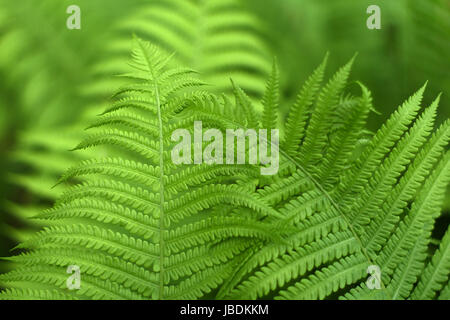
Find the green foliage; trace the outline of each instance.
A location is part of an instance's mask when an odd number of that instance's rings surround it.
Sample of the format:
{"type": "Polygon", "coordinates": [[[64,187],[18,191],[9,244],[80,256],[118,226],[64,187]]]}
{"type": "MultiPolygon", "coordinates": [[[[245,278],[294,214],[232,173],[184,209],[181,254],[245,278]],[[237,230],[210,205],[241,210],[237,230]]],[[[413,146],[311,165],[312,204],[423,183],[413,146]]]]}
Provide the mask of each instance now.
{"type": "Polygon", "coordinates": [[[1,39],[0,72],[4,73],[0,95],[11,104],[10,109],[14,111],[6,123],[12,132],[11,145],[5,146],[5,172],[2,183],[7,189],[5,198],[0,205],[5,213],[2,217],[2,234],[11,244],[23,241],[40,227],[38,221],[29,219],[50,206],[66,190],[66,185],[53,186],[65,169],[82,160],[89,158],[90,154],[69,151],[83,136],[82,129],[88,125],[92,116],[102,110],[105,98],[118,86],[127,82],[122,78],[112,76],[125,72],[129,68],[125,63],[129,51],[131,33],[144,35],[175,56],[169,63],[183,61],[204,75],[209,84],[220,85],[219,80],[228,83],[230,75],[239,80],[244,88],[258,94],[262,93],[266,74],[270,67],[269,55],[260,34],[261,26],[255,17],[243,9],[236,0],[204,1],[131,1],[121,4],[110,1],[78,1],[83,13],[82,30],[72,31],[65,28],[66,8],[73,3],[69,1],[48,1],[41,3],[31,0],[24,0],[19,4],[1,0],[2,6],[0,27],[2,31],[1,39]]]}
{"type": "MultiPolygon", "coordinates": [[[[83,125],[76,124],[84,115],[88,100],[79,94],[78,87],[89,80],[89,73],[84,71],[92,66],[96,40],[91,38],[73,35],[65,27],[65,15],[54,15],[59,12],[65,13],[69,1],[48,1],[40,3],[28,0],[17,3],[1,0],[0,71],[2,75],[0,90],[0,97],[5,103],[3,107],[7,116],[8,133],[1,151],[5,173],[1,175],[1,185],[5,188],[1,202],[1,219],[3,243],[22,241],[31,233],[39,229],[39,224],[32,222],[28,219],[51,205],[60,194],[61,188],[51,189],[55,181],[67,167],[77,162],[80,158],[68,152],[74,141],[80,141],[83,125]]],[[[97,18],[101,20],[99,11],[97,18]]],[[[100,45],[101,39],[96,39],[100,45]]]]}
{"type": "MultiPolygon", "coordinates": [[[[229,90],[229,78],[232,78],[253,96],[260,96],[264,91],[264,81],[270,70],[270,55],[266,44],[262,36],[263,25],[254,15],[243,9],[239,0],[216,0],[212,1],[200,0],[154,0],[137,7],[134,13],[128,18],[119,23],[117,29],[126,36],[113,41],[109,46],[112,54],[117,54],[117,60],[110,60],[107,65],[115,68],[123,63],[123,58],[130,50],[129,35],[133,33],[156,44],[169,53],[175,53],[174,63],[181,63],[190,67],[202,74],[203,79],[209,84],[214,85],[213,89],[220,93],[229,90]]],[[[102,71],[107,72],[108,68],[102,71]]]]}
{"type": "MultiPolygon", "coordinates": [[[[424,274],[417,286],[412,295],[412,299],[431,299],[435,298],[435,294],[441,290],[446,283],[448,288],[448,271],[450,268],[450,232],[448,231],[442,240],[439,248],[424,270],[424,274]]],[[[445,291],[443,290],[440,295],[445,295],[445,291]]]]}
{"type": "MultiPolygon", "coordinates": [[[[29,299],[255,298],[300,299],[335,298],[449,299],[448,222],[438,219],[443,201],[448,202],[448,119],[435,132],[432,127],[448,115],[448,96],[442,95],[443,108],[437,112],[438,99],[419,116],[423,88],[398,110],[374,136],[365,129],[372,109],[372,95],[362,83],[350,88],[347,82],[352,61],[322,88],[328,58],[321,64],[294,99],[294,87],[322,52],[330,49],[336,62],[357,50],[363,58],[356,73],[375,88],[375,102],[387,116],[390,105],[425,78],[431,79],[428,91],[448,90],[447,68],[449,24],[447,2],[439,0],[380,1],[384,28],[377,33],[365,29],[365,10],[372,2],[300,0],[269,1],[262,7],[259,1],[241,1],[263,16],[264,25],[236,0],[77,1],[83,12],[83,29],[74,33],[65,29],[65,9],[73,1],[0,0],[0,116],[1,182],[1,254],[18,242],[24,253],[10,259],[18,268],[0,278],[7,288],[0,298],[29,299]],[[263,179],[253,166],[211,166],[175,167],[168,163],[169,135],[176,128],[191,128],[195,119],[213,128],[280,128],[284,136],[279,175],[263,179]],[[159,58],[174,53],[163,69],[168,72],[181,63],[197,71],[206,85],[192,72],[157,77],[162,94],[160,124],[148,75],[136,70],[128,77],[110,77],[128,71],[125,58],[130,49],[130,35],[134,33],[159,45],[160,55],[150,46],[148,57],[159,58]],[[89,135],[74,153],[67,151],[83,138],[82,130],[103,105],[103,99],[120,85],[114,104],[90,126],[89,135]],[[73,293],[66,289],[66,267],[72,263],[82,265],[82,289],[73,293]],[[382,268],[382,290],[366,290],[367,265],[375,264],[382,268]],[[265,88],[264,83],[270,72],[269,45],[279,58],[281,73],[276,62],[265,88]],[[56,187],[54,181],[70,166],[56,187]],[[56,207],[30,219],[50,207],[57,200],[56,207]],[[35,232],[42,225],[47,227],[36,236],[35,232]],[[271,44],[266,44],[265,34],[270,34],[271,44]]],[[[373,131],[378,120],[368,122],[373,131]]],[[[142,63],[139,50],[135,57],[142,63]]]]}
{"type": "MultiPolygon", "coordinates": [[[[264,20],[269,31],[271,48],[280,62],[281,76],[281,86],[284,96],[294,99],[298,83],[305,80],[307,74],[304,70],[309,70],[318,63],[324,52],[329,51],[333,56],[330,66],[335,68],[356,51],[364,58],[360,60],[354,71],[355,79],[365,79],[365,84],[373,90],[375,104],[382,115],[378,116],[373,115],[368,124],[371,130],[376,130],[390,113],[393,101],[400,101],[426,79],[430,80],[428,90],[431,97],[442,91],[446,93],[450,88],[448,73],[450,66],[450,60],[442,57],[450,56],[450,48],[448,41],[450,34],[450,10],[447,0],[363,0],[288,0],[266,1],[262,7],[260,0],[244,0],[243,3],[264,20]],[[368,30],[365,22],[369,16],[366,11],[370,5],[378,5],[381,10],[381,30],[368,30]]],[[[450,116],[449,97],[444,93],[438,121],[440,123],[450,116]]]]}
{"type": "Polygon", "coordinates": [[[57,299],[173,299],[216,298],[250,299],[263,298],[290,299],[322,299],[327,298],[368,299],[446,298],[448,294],[448,230],[436,252],[431,255],[431,233],[440,212],[450,178],[450,158],[447,148],[450,137],[450,122],[446,122],[433,132],[439,97],[431,106],[420,112],[425,85],[392,114],[385,124],[372,136],[365,130],[368,114],[373,110],[371,93],[363,84],[357,83],[358,94],[346,94],[353,58],[322,86],[328,56],[303,86],[287,117],[280,149],[280,170],[275,176],[260,177],[258,165],[175,165],[169,156],[174,143],[169,137],[176,128],[192,130],[193,122],[202,120],[204,128],[255,128],[273,127],[279,118],[278,69],[274,66],[262,99],[263,114],[238,85],[233,82],[234,104],[226,95],[216,96],[190,68],[172,66],[171,57],[156,47],[136,38],[132,53],[131,71],[124,76],[132,80],[119,89],[112,104],[91,127],[92,134],[77,146],[77,150],[107,145],[107,156],[82,162],[68,171],[59,182],[79,181],[58,200],[54,207],[39,216],[48,227],[17,247],[26,251],[8,259],[16,263],[16,268],[0,277],[0,281],[7,289],[0,296],[4,299],[50,298],[57,299]],[[66,287],[68,265],[81,266],[82,285],[80,290],[69,291],[66,287]],[[381,290],[369,290],[365,284],[368,265],[378,265],[381,270],[381,290]]]}
{"type": "MultiPolygon", "coordinates": [[[[147,43],[137,40],[131,65],[136,71],[126,76],[137,79],[135,83],[122,87],[116,97],[116,101],[95,125],[101,132],[92,135],[79,145],[78,149],[105,144],[125,149],[128,153],[127,157],[107,158],[88,161],[70,171],[62,180],[77,176],[94,176],[64,194],[53,209],[42,216],[55,221],[55,226],[47,229],[21,246],[36,247],[36,251],[12,258],[14,262],[29,261],[39,270],[35,276],[24,270],[29,280],[58,286],[64,296],[65,281],[54,282],[46,266],[63,267],[68,263],[80,265],[92,277],[101,274],[110,289],[103,287],[100,294],[95,280],[82,292],[82,296],[97,298],[196,298],[211,290],[231,272],[232,257],[240,251],[240,245],[219,247],[211,251],[211,242],[219,242],[220,238],[241,237],[273,239],[273,233],[264,225],[237,213],[224,216],[212,208],[222,203],[251,209],[263,216],[274,212],[254,195],[244,196],[245,189],[236,185],[218,184],[222,180],[229,180],[229,176],[244,177],[250,169],[237,166],[211,170],[210,166],[180,168],[169,162],[170,133],[176,128],[191,123],[192,115],[183,118],[181,109],[199,99],[219,105],[219,100],[200,90],[204,83],[194,78],[192,70],[183,68],[167,69],[169,58],[147,43]],[[90,261],[91,253],[99,259],[90,261]],[[122,286],[122,292],[114,292],[122,286]]],[[[9,283],[22,277],[21,272],[13,271],[4,282],[9,283]]]]}
{"type": "MultiPolygon", "coordinates": [[[[273,206],[281,211],[289,209],[290,218],[298,229],[290,245],[277,245],[261,246],[250,256],[220,293],[219,297],[245,299],[273,297],[280,299],[309,299],[324,298],[337,293],[341,294],[350,290],[344,297],[356,299],[369,298],[401,299],[410,298],[415,285],[424,268],[431,231],[439,214],[449,180],[449,154],[445,151],[449,141],[450,130],[448,120],[429,140],[439,98],[418,117],[424,86],[395,112],[370,141],[356,161],[352,162],[351,157],[364,126],[365,119],[372,108],[370,94],[362,85],[362,97],[339,102],[348,74],[351,62],[340,70],[320,92],[304,133],[299,137],[304,139],[297,152],[285,153],[285,160],[295,165],[291,173],[306,177],[312,183],[309,187],[293,194],[287,187],[273,206]],[[381,290],[369,290],[364,282],[368,265],[378,265],[382,271],[381,290]],[[343,119],[336,115],[345,111],[343,119]]],[[[432,287],[430,297],[434,296],[448,280],[449,267],[444,263],[437,280],[420,276],[420,281],[432,287]],[[434,287],[431,281],[440,281],[434,287]]],[[[321,79],[322,65],[307,82],[305,87],[314,87],[321,79]]],[[[299,108],[296,103],[291,111],[297,113],[299,108]]],[[[433,259],[438,262],[442,254],[438,253],[433,259]]],[[[292,135],[286,135],[287,143],[292,135]]],[[[290,175],[283,179],[292,179],[290,175]]]]}

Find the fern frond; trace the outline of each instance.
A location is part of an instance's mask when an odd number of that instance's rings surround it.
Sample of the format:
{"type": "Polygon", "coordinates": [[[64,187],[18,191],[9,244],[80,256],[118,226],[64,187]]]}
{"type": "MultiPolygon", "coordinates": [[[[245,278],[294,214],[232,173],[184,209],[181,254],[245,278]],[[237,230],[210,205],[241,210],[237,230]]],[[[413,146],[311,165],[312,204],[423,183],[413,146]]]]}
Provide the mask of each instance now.
{"type": "Polygon", "coordinates": [[[64,288],[63,275],[57,274],[52,281],[49,275],[53,272],[60,272],[66,265],[78,265],[88,280],[87,287],[73,295],[81,297],[128,298],[132,297],[162,299],[176,297],[200,297],[220,284],[231,270],[234,256],[246,249],[246,245],[225,247],[217,251],[210,245],[234,238],[241,239],[243,245],[255,239],[265,242],[282,241],[277,235],[279,231],[271,228],[261,220],[265,217],[281,217],[280,213],[271,207],[248,187],[219,183],[234,174],[234,179],[248,177],[245,172],[252,173],[249,167],[216,168],[211,166],[176,166],[170,160],[169,148],[174,144],[169,138],[172,130],[194,125],[182,115],[189,114],[187,110],[198,101],[207,101],[199,89],[203,83],[192,79],[192,73],[169,71],[170,58],[156,47],[135,37],[131,65],[139,74],[135,78],[139,86],[122,89],[115,99],[121,103],[108,109],[89,130],[97,132],[84,140],[76,149],[92,148],[104,144],[117,149],[117,155],[84,161],[71,169],[60,179],[59,183],[70,180],[82,180],[64,193],[53,208],[38,217],[40,222],[48,219],[50,226],[18,247],[28,251],[10,259],[23,267],[20,271],[2,276],[3,283],[14,285],[14,278],[23,277],[20,282],[45,284],[50,288],[64,288]],[[29,277],[30,272],[26,265],[42,269],[41,276],[29,277]],[[98,275],[109,283],[101,287],[89,281],[98,275]],[[225,206],[229,215],[222,216],[215,213],[220,206],[225,206]],[[231,214],[232,210],[240,208],[253,213],[231,214]],[[152,124],[149,131],[144,128],[148,123],[152,124]],[[262,221],[254,222],[254,214],[262,221]]]}
{"type": "MultiPolygon", "coordinates": [[[[405,299],[417,296],[445,298],[448,294],[448,234],[444,238],[438,251],[427,263],[431,233],[450,181],[449,128],[448,121],[432,134],[439,98],[419,115],[425,86],[401,106],[372,137],[364,130],[369,113],[373,110],[371,93],[360,83],[360,97],[345,94],[353,59],[338,71],[325,86],[321,84],[327,58],[306,83],[287,118],[285,136],[280,148],[279,171],[271,177],[261,177],[257,165],[203,165],[174,164],[169,151],[175,144],[170,137],[176,128],[192,133],[194,121],[203,121],[203,128],[244,129],[272,128],[278,126],[278,71],[275,65],[262,100],[264,108],[261,116],[257,105],[237,82],[232,81],[233,101],[228,95],[218,96],[208,91],[194,73],[183,67],[173,67],[172,57],[157,47],[135,37],[131,64],[133,71],[125,75],[130,80],[113,96],[114,102],[89,129],[92,133],[76,149],[88,149],[106,144],[106,154],[71,167],[58,183],[75,182],[50,209],[38,216],[38,221],[48,224],[45,229],[16,248],[23,250],[20,254],[7,259],[17,265],[17,269],[0,277],[0,282],[8,288],[0,296],[22,298],[52,294],[56,297],[120,299],[194,299],[208,297],[242,299],[274,298],[281,299],[323,299],[342,294],[346,299],[405,299]],[[68,292],[65,286],[65,268],[70,265],[78,265],[87,282],[81,290],[68,292]],[[381,269],[380,290],[370,290],[365,283],[366,267],[374,265],[381,269]]],[[[170,4],[172,10],[195,10],[196,3],[174,1],[156,2],[161,14],[159,24],[175,27],[187,26],[183,17],[164,15],[170,4]]],[[[172,33],[166,40],[169,45],[179,45],[185,40],[172,33]]],[[[247,25],[246,16],[236,24],[247,25]]],[[[189,141],[189,150],[199,146],[189,141]]],[[[222,0],[226,9],[231,0],[222,0]]],[[[217,18],[217,26],[227,23],[217,18]]]]}
{"type": "Polygon", "coordinates": [[[326,136],[330,133],[332,121],[331,122],[331,117],[337,106],[341,95],[346,85],[354,59],[353,59],[339,70],[327,84],[318,95],[317,102],[311,115],[307,130],[306,131],[304,143],[302,145],[299,152],[302,163],[307,169],[321,159],[323,150],[326,144],[326,136]]]}
{"type": "Polygon", "coordinates": [[[374,214],[375,218],[371,224],[366,230],[366,234],[362,237],[369,252],[377,252],[384,246],[387,237],[394,228],[400,218],[399,216],[421,186],[427,175],[439,159],[445,147],[450,142],[450,123],[447,121],[436,131],[428,142],[422,149],[399,182],[393,189],[391,194],[388,199],[374,214]]]}
{"type": "Polygon", "coordinates": [[[380,255],[378,260],[383,269],[386,276],[392,273],[398,264],[401,258],[405,256],[407,248],[413,243],[424,227],[429,226],[440,214],[440,209],[450,177],[450,153],[447,153],[434,170],[432,174],[425,184],[404,220],[400,222],[399,226],[390,237],[386,246],[380,255]]]}
{"type": "Polygon", "coordinates": [[[318,270],[313,274],[300,280],[294,285],[281,292],[277,299],[300,300],[309,300],[324,299],[332,293],[344,288],[362,278],[366,271],[367,267],[367,262],[365,258],[361,256],[349,256],[334,263],[327,267],[318,270]]]}
{"type": "MultiPolygon", "coordinates": [[[[166,52],[175,53],[174,60],[178,64],[186,65],[202,74],[203,80],[215,86],[217,92],[231,92],[228,79],[232,78],[254,97],[263,93],[266,76],[270,73],[270,57],[268,48],[261,36],[263,26],[252,14],[248,13],[238,1],[232,0],[199,1],[191,0],[157,0],[139,6],[132,17],[117,26],[118,30],[124,34],[134,33],[143,39],[147,39],[156,44],[166,52]]],[[[100,67],[103,73],[117,72],[117,65],[123,64],[120,60],[129,50],[128,39],[115,39],[110,46],[110,52],[118,57],[107,64],[114,65],[115,70],[111,70],[107,65],[100,67]]]]}
{"type": "MultiPolygon", "coordinates": [[[[438,251],[433,255],[432,259],[428,264],[423,272],[419,282],[416,287],[411,296],[412,299],[433,299],[435,296],[449,280],[450,260],[450,229],[447,229],[446,233],[441,241],[438,251]]],[[[443,291],[440,295],[444,295],[443,291]]]]}
{"type": "Polygon", "coordinates": [[[349,254],[355,253],[357,246],[354,238],[350,237],[348,233],[343,233],[330,236],[322,240],[303,247],[296,247],[291,250],[289,254],[275,259],[262,268],[247,280],[237,287],[235,291],[231,293],[231,297],[242,299],[253,299],[267,295],[270,291],[283,286],[299,276],[321,265],[327,261],[340,258],[349,254]]]}
{"type": "Polygon", "coordinates": [[[356,223],[361,225],[368,222],[373,212],[381,205],[382,195],[388,193],[396,182],[398,177],[409,163],[411,159],[418,151],[425,142],[427,137],[433,128],[438,100],[430,108],[426,110],[422,116],[415,122],[410,131],[406,133],[387,157],[379,168],[375,172],[373,176],[369,181],[369,188],[365,189],[352,211],[352,218],[356,223]]]}
{"type": "MultiPolygon", "coordinates": [[[[280,151],[282,163],[290,163],[282,173],[268,180],[261,180],[261,189],[256,191],[283,215],[282,219],[270,217],[268,221],[280,226],[290,225],[297,230],[297,236],[286,238],[287,244],[282,245],[254,242],[255,249],[244,251],[238,270],[222,287],[218,294],[219,298],[244,298],[249,299],[273,297],[284,298],[326,298],[339,290],[349,291],[344,297],[354,299],[368,298],[385,299],[408,298],[424,266],[432,223],[438,215],[441,200],[448,184],[448,156],[442,157],[449,140],[447,122],[429,140],[433,127],[439,98],[418,117],[425,86],[400,107],[371,139],[363,145],[363,152],[358,151],[358,142],[365,138],[364,129],[369,112],[373,110],[371,95],[367,88],[360,83],[362,94],[360,98],[345,96],[343,92],[353,60],[349,61],[321,91],[312,111],[301,111],[296,107],[290,110],[295,119],[302,117],[306,129],[297,137],[292,126],[292,135],[287,135],[280,151]],[[379,265],[382,273],[379,293],[366,288],[364,281],[365,268],[370,265],[379,265]],[[335,239],[337,235],[347,235],[341,241],[351,241],[351,246],[334,251],[332,242],[327,243],[327,239],[335,239]],[[306,248],[314,259],[305,261],[299,252],[306,248]],[[421,193],[413,198],[421,186],[421,193]],[[413,202],[410,210],[407,201],[413,202]]],[[[320,69],[316,73],[317,80],[308,82],[318,83],[320,69]]],[[[315,102],[311,96],[309,105],[315,102]]]]}
{"type": "Polygon", "coordinates": [[[378,166],[385,155],[386,150],[390,150],[395,143],[402,135],[418,113],[425,88],[424,86],[397,110],[394,112],[373,138],[362,155],[358,160],[358,164],[351,169],[344,179],[342,186],[350,192],[359,192],[367,182],[373,172],[378,166]]]}
{"type": "Polygon", "coordinates": [[[262,128],[268,130],[277,128],[278,117],[278,113],[280,100],[279,85],[280,80],[279,72],[276,60],[274,60],[272,72],[266,85],[266,90],[262,100],[263,107],[264,107],[262,119],[262,128]]]}
{"type": "Polygon", "coordinates": [[[321,65],[319,66],[305,83],[298,96],[295,103],[291,108],[288,114],[287,119],[285,141],[284,139],[285,144],[284,148],[288,154],[292,156],[296,155],[299,146],[303,140],[307,125],[307,121],[311,113],[311,107],[315,100],[321,84],[324,75],[325,69],[328,59],[328,53],[321,65]]]}

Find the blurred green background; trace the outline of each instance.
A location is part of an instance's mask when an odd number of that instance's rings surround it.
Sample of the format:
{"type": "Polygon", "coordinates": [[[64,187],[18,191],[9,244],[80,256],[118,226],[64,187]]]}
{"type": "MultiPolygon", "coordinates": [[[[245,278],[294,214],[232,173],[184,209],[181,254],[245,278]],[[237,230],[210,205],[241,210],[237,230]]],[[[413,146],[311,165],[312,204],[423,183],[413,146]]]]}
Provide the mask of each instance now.
{"type": "MultiPolygon", "coordinates": [[[[18,1],[0,0],[0,249],[0,256],[8,255],[8,250],[39,226],[27,218],[51,205],[62,190],[51,188],[62,171],[80,158],[79,154],[66,152],[78,141],[87,120],[97,113],[108,98],[108,93],[114,89],[106,79],[113,74],[99,75],[97,67],[110,58],[110,46],[119,38],[131,39],[132,30],[120,28],[128,21],[133,21],[138,13],[158,0],[22,0],[18,1]],[[73,3],[81,7],[82,30],[67,30],[66,25],[66,8],[73,3]]],[[[443,92],[438,124],[450,116],[450,0],[241,0],[239,6],[261,22],[259,34],[267,47],[267,61],[275,56],[281,68],[284,112],[288,108],[301,84],[324,57],[326,51],[331,53],[329,70],[335,70],[358,52],[352,79],[363,81],[373,92],[375,108],[381,113],[370,117],[370,130],[376,130],[392,111],[427,80],[429,84],[424,105],[430,103],[438,93],[443,92]],[[370,30],[366,27],[367,7],[374,4],[381,7],[381,30],[370,30]]],[[[185,0],[196,2],[204,0],[185,0]]]]}

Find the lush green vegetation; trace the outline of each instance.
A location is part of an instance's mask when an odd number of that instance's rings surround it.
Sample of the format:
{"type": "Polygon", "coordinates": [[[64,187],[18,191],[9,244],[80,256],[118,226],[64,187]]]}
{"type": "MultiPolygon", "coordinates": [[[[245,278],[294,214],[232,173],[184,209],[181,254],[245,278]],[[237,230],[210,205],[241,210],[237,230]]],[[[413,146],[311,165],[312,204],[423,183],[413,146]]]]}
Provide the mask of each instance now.
{"type": "Polygon", "coordinates": [[[81,1],[83,29],[65,29],[67,1],[24,1],[19,4],[2,0],[0,45],[1,101],[0,141],[2,149],[0,230],[3,256],[16,244],[16,254],[0,266],[10,272],[0,276],[0,282],[6,289],[0,298],[150,299],[239,298],[315,299],[319,298],[376,299],[449,299],[450,245],[448,228],[449,142],[448,102],[449,10],[444,1],[381,1],[383,29],[369,31],[365,25],[367,3],[348,1],[274,1],[263,7],[255,1],[221,0],[210,1],[158,0],[121,2],[81,1]],[[280,128],[280,170],[274,177],[261,176],[257,165],[175,166],[170,160],[170,133],[177,128],[192,129],[193,122],[201,120],[209,128],[280,128]],[[81,290],[67,290],[68,265],[81,266],[83,283],[81,290]],[[368,290],[366,269],[373,264],[381,269],[380,290],[368,290]],[[358,50],[359,55],[329,77],[327,71],[335,69],[358,50]],[[413,92],[417,92],[397,109],[397,105],[413,92]],[[328,50],[331,56],[319,62],[328,50]]]}

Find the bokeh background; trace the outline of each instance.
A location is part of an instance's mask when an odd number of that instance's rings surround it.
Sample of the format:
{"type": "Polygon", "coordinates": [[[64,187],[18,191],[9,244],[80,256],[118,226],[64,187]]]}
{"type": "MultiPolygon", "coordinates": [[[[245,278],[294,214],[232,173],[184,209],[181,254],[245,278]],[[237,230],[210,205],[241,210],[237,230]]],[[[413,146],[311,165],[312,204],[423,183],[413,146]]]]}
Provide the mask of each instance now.
{"type": "MultiPolygon", "coordinates": [[[[39,223],[29,218],[51,206],[64,187],[53,187],[62,172],[84,156],[70,151],[80,139],[87,124],[102,109],[111,92],[115,89],[113,75],[120,64],[125,62],[127,45],[133,33],[165,46],[165,39],[145,32],[143,25],[154,23],[144,13],[163,0],[22,0],[18,1],[0,0],[0,256],[8,256],[11,248],[39,227],[39,223]],[[74,3],[81,8],[82,30],[67,30],[66,25],[66,8],[74,3]]],[[[370,117],[370,130],[375,131],[397,106],[428,80],[429,84],[424,104],[430,103],[438,93],[443,92],[438,124],[450,116],[450,0],[232,0],[249,16],[258,21],[258,35],[266,53],[263,59],[270,67],[273,56],[277,58],[282,74],[283,111],[287,110],[301,84],[321,61],[326,52],[330,52],[330,70],[334,70],[345,63],[357,52],[358,56],[351,79],[363,81],[373,92],[375,108],[380,112],[370,117]],[[367,7],[374,4],[381,7],[382,30],[370,30],[366,27],[367,7]]],[[[189,64],[197,64],[202,68],[201,62],[195,61],[196,56],[187,54],[181,60],[189,64]]],[[[449,195],[441,225],[448,225],[450,201],[449,195]]],[[[217,0],[185,0],[198,4],[217,0]]],[[[255,86],[251,94],[257,99],[259,89],[255,86]]]]}

